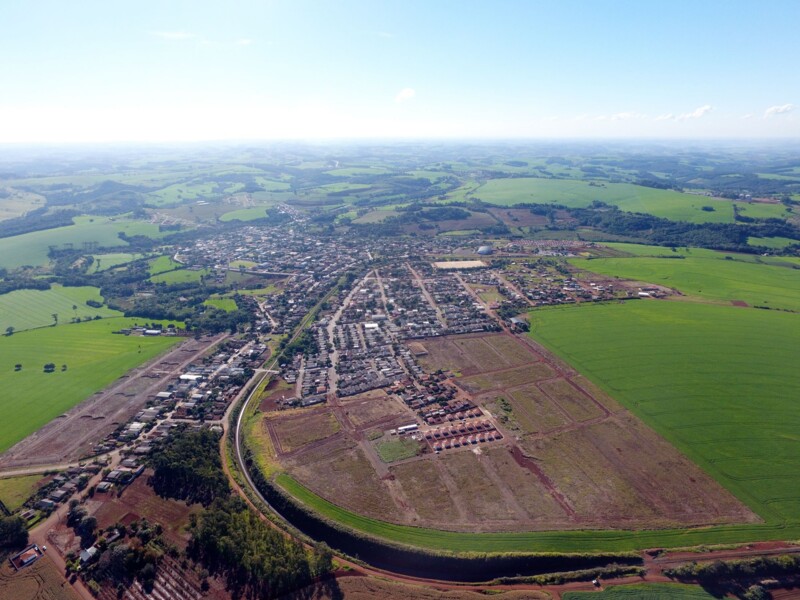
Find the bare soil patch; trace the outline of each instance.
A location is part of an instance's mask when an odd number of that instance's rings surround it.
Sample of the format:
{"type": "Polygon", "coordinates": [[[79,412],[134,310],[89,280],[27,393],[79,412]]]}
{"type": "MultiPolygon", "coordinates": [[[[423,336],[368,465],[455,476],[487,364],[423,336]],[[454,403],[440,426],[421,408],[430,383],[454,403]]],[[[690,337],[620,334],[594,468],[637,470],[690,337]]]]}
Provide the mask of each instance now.
{"type": "Polygon", "coordinates": [[[534,384],[528,384],[505,394],[512,407],[512,417],[520,426],[524,433],[535,433],[548,431],[570,422],[566,414],[543,392],[534,384]]]}
{"type": "Polygon", "coordinates": [[[529,209],[518,209],[496,208],[489,210],[490,214],[501,221],[510,228],[519,227],[545,227],[549,222],[548,217],[531,213],[529,209]]]}
{"type": "Polygon", "coordinates": [[[345,413],[355,427],[359,428],[385,422],[386,427],[392,427],[395,419],[407,422],[411,413],[409,409],[401,404],[398,400],[389,396],[381,389],[349,398],[346,402],[342,402],[345,413]]]}
{"type": "Polygon", "coordinates": [[[546,381],[539,384],[540,389],[543,391],[552,399],[575,421],[585,421],[602,416],[604,413],[603,409],[594,402],[593,399],[574,386],[567,379],[555,379],[550,381],[546,381]]]}
{"type": "Polygon", "coordinates": [[[536,362],[523,366],[500,371],[494,371],[460,379],[456,383],[465,391],[475,394],[479,394],[491,390],[498,390],[515,387],[550,378],[555,376],[553,369],[544,362],[536,362]]]}
{"type": "Polygon", "coordinates": [[[398,465],[391,468],[391,472],[416,510],[419,516],[431,524],[440,524],[454,521],[459,519],[457,509],[447,487],[439,475],[439,471],[433,462],[428,460],[422,460],[398,465]]]}
{"type": "Polygon", "coordinates": [[[328,409],[315,410],[268,420],[266,425],[276,433],[281,452],[287,453],[292,452],[310,443],[327,438],[340,431],[341,427],[334,414],[328,409]]]}

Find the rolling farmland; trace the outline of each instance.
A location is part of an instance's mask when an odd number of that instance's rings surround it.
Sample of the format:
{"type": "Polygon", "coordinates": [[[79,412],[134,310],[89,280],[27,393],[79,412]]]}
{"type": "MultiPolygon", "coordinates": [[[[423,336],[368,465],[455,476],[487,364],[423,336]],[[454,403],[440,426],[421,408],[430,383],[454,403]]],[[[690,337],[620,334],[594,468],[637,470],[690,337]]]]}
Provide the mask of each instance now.
{"type": "Polygon", "coordinates": [[[648,213],[663,218],[700,223],[734,223],[733,203],[729,201],[622,183],[605,183],[593,185],[589,182],[576,180],[524,178],[490,180],[474,191],[474,196],[490,203],[506,206],[522,203],[546,203],[559,204],[574,208],[588,207],[595,200],[618,206],[623,211],[648,213]],[[714,211],[703,211],[702,206],[712,205],[714,211]]]}
{"type": "Polygon", "coordinates": [[[131,236],[140,235],[156,237],[160,235],[157,225],[138,221],[114,220],[103,217],[81,217],[75,219],[75,225],[31,232],[21,235],[0,239],[0,267],[12,269],[25,265],[41,266],[49,263],[48,252],[51,245],[60,249],[72,247],[79,249],[85,244],[96,244],[100,247],[120,247],[129,245],[117,235],[121,232],[131,236]]]}
{"type": "Polygon", "coordinates": [[[0,409],[5,417],[0,423],[0,453],[15,443],[94,393],[103,388],[134,367],[152,358],[178,342],[181,338],[141,337],[113,335],[112,331],[132,325],[133,319],[114,318],[23,332],[0,339],[0,386],[5,391],[0,398],[0,409]],[[56,369],[51,373],[45,373],[42,366],[47,363],[55,363],[56,369]],[[19,371],[15,370],[16,363],[22,365],[19,371]]]}
{"type": "Polygon", "coordinates": [[[735,260],[724,260],[724,255],[716,254],[721,258],[705,258],[711,251],[702,252],[703,258],[694,258],[696,250],[692,250],[692,258],[674,259],[639,257],[641,258],[595,259],[588,262],[581,259],[572,259],[572,264],[596,273],[656,284],[676,289],[688,296],[706,301],[727,302],[740,301],[752,306],[763,306],[775,309],[800,310],[800,271],[787,267],[764,265],[735,260]]]}
{"type": "Polygon", "coordinates": [[[122,313],[104,306],[96,308],[87,305],[86,301],[104,302],[99,289],[95,287],[63,287],[59,285],[53,285],[50,290],[17,290],[0,296],[0,331],[5,332],[8,327],[13,327],[16,332],[52,325],[54,321],[53,314],[57,314],[60,325],[69,324],[71,319],[77,318],[82,320],[99,316],[104,318],[122,316],[122,313]]]}

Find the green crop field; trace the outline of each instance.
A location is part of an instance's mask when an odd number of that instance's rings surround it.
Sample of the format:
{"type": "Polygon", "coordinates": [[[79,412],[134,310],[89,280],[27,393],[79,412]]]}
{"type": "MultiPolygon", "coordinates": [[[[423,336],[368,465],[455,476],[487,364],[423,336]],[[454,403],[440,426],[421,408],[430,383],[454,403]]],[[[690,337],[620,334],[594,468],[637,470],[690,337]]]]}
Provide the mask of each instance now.
{"type": "Polygon", "coordinates": [[[56,284],[49,290],[16,290],[0,296],[0,331],[5,333],[8,327],[13,327],[16,332],[51,325],[55,322],[53,314],[58,315],[59,325],[69,324],[71,320],[77,318],[82,320],[88,317],[92,318],[99,316],[104,318],[122,316],[121,312],[106,307],[94,308],[87,305],[86,300],[105,302],[96,287],[63,287],[56,284]]]}
{"type": "Polygon", "coordinates": [[[0,422],[0,453],[86,398],[110,384],[129,370],[161,353],[181,339],[174,337],[147,337],[115,335],[112,331],[133,325],[134,319],[115,318],[21,332],[0,339],[0,411],[5,416],[0,422]],[[42,367],[47,363],[55,363],[55,372],[45,373],[42,367]],[[23,365],[19,371],[14,369],[17,364],[23,365]]]}
{"type": "Polygon", "coordinates": [[[70,248],[81,249],[84,244],[95,243],[102,247],[119,247],[129,245],[117,236],[121,231],[129,235],[144,235],[150,237],[157,237],[161,235],[157,225],[139,221],[115,220],[103,217],[80,217],[75,219],[75,225],[33,232],[17,236],[0,239],[0,267],[12,269],[25,265],[40,266],[48,264],[48,253],[50,245],[59,249],[70,248]]]}
{"type": "Polygon", "coordinates": [[[800,240],[783,237],[762,238],[758,237],[748,237],[748,245],[763,246],[773,249],[781,249],[794,244],[800,244],[800,240]]]}
{"type": "Polygon", "coordinates": [[[618,206],[621,210],[646,213],[674,220],[682,220],[696,223],[709,222],[734,223],[733,202],[672,191],[655,189],[629,184],[605,183],[594,186],[585,181],[559,179],[515,178],[490,180],[474,191],[474,196],[490,203],[506,206],[522,203],[554,203],[576,208],[588,206],[595,200],[618,206]],[[709,213],[701,209],[705,206],[713,206],[715,210],[709,213]]]}
{"type": "Polygon", "coordinates": [[[613,586],[599,592],[566,592],[561,595],[563,600],[700,600],[714,600],[718,598],[698,586],[679,584],[634,584],[636,585],[613,586]]]}
{"type": "Polygon", "coordinates": [[[800,372],[797,368],[797,341],[800,337],[800,317],[791,313],[683,302],[655,301],[636,301],[627,303],[584,306],[531,312],[532,335],[625,405],[732,492],[769,523],[800,522],[800,490],[796,475],[800,466],[800,417],[795,406],[800,394],[800,372]]]}
{"type": "MultiPolygon", "coordinates": [[[[679,259],[640,257],[584,260],[574,258],[570,262],[574,265],[600,274],[656,284],[677,289],[684,294],[707,301],[720,302],[742,301],[753,306],[764,306],[777,309],[800,310],[800,270],[782,266],[774,266],[739,260],[738,256],[730,255],[733,260],[724,260],[727,255],[691,249],[691,258],[679,259]]],[[[669,256],[670,250],[660,249],[665,255],[669,256]]]]}

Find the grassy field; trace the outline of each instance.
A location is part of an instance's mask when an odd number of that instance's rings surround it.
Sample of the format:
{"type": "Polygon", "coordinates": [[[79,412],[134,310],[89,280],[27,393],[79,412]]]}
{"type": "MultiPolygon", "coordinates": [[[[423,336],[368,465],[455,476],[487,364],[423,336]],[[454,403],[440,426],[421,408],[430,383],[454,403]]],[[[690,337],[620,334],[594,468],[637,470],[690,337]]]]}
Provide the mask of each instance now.
{"type": "Polygon", "coordinates": [[[411,458],[417,455],[420,449],[419,443],[409,438],[400,438],[380,442],[376,447],[378,454],[383,462],[389,463],[404,459],[411,458]]]}
{"type": "Polygon", "coordinates": [[[184,269],[176,269],[176,270],[160,273],[149,278],[150,281],[154,283],[164,283],[169,284],[193,282],[199,282],[202,277],[206,276],[210,273],[209,269],[192,270],[184,269]]]}
{"type": "Polygon", "coordinates": [[[676,289],[689,296],[707,301],[720,302],[743,301],[752,306],[764,306],[777,309],[800,310],[800,270],[784,267],[753,263],[740,260],[725,260],[724,255],[706,258],[695,258],[695,253],[707,256],[711,251],[700,251],[692,249],[692,258],[674,259],[641,257],[633,258],[594,259],[590,261],[579,259],[570,260],[573,265],[600,274],[656,284],[676,289]]]}
{"type": "Polygon", "coordinates": [[[769,523],[800,522],[800,491],[796,477],[800,464],[797,432],[800,422],[795,405],[800,393],[800,372],[796,367],[796,351],[800,322],[796,314],[682,302],[644,301],[610,305],[597,305],[531,312],[533,336],[598,384],[688,456],[769,523]]]}
{"type": "Polygon", "coordinates": [[[6,416],[0,423],[0,453],[92,394],[107,386],[129,370],[159,354],[181,340],[174,337],[128,337],[110,333],[120,328],[129,327],[134,319],[113,318],[17,333],[10,337],[0,337],[0,389],[4,390],[0,398],[0,412],[6,416]],[[42,366],[47,363],[54,363],[57,367],[54,373],[45,373],[42,366]],[[15,371],[15,364],[22,364],[21,370],[15,371]]]}
{"type": "Polygon", "coordinates": [[[117,236],[121,231],[129,235],[144,235],[150,237],[160,237],[158,226],[140,221],[116,220],[103,217],[81,217],[75,219],[74,225],[29,233],[22,235],[0,239],[0,267],[15,268],[25,265],[42,266],[49,263],[48,254],[50,245],[60,249],[72,247],[80,250],[84,244],[95,243],[102,247],[120,247],[129,245],[117,236]]]}
{"type": "Polygon", "coordinates": [[[21,507],[25,500],[32,496],[36,490],[38,482],[42,480],[42,475],[31,475],[27,476],[4,478],[0,479],[0,501],[2,501],[9,511],[13,511],[21,507]]]}
{"type": "Polygon", "coordinates": [[[566,592],[561,595],[563,600],[678,600],[713,600],[718,598],[698,586],[682,584],[637,584],[622,586],[612,586],[600,592],[566,592]]]}
{"type": "Polygon", "coordinates": [[[231,298],[209,298],[203,303],[204,305],[214,307],[227,312],[231,312],[236,310],[238,308],[235,300],[231,298]]]}
{"type": "Polygon", "coordinates": [[[90,274],[103,271],[144,258],[145,254],[135,253],[109,253],[105,254],[96,254],[92,255],[94,260],[87,272],[90,274]]]}
{"type": "Polygon", "coordinates": [[[163,255],[151,260],[148,271],[151,276],[182,268],[182,264],[174,260],[171,256],[163,255]]]}
{"type": "Polygon", "coordinates": [[[800,240],[782,237],[765,238],[753,237],[748,237],[748,244],[754,246],[764,246],[773,249],[781,249],[787,246],[800,243],[800,240]]]}
{"type": "Polygon", "coordinates": [[[54,323],[53,313],[58,315],[58,324],[69,324],[72,319],[99,316],[104,318],[122,316],[121,312],[106,307],[94,308],[87,305],[86,300],[104,302],[99,289],[95,287],[63,287],[54,283],[50,290],[16,290],[0,296],[0,330],[4,333],[10,325],[18,332],[29,329],[48,326],[54,323]]]}
{"type": "Polygon", "coordinates": [[[584,181],[557,179],[515,178],[490,180],[473,192],[474,196],[490,203],[506,206],[522,203],[554,203],[576,208],[589,206],[595,199],[618,207],[622,210],[647,213],[674,220],[682,220],[696,223],[711,222],[734,223],[733,204],[728,201],[681,193],[675,191],[654,189],[630,184],[604,183],[595,187],[584,181]],[[713,206],[715,210],[710,212],[701,210],[705,206],[713,206]]]}
{"type": "Polygon", "coordinates": [[[255,207],[239,209],[227,212],[220,217],[220,221],[227,222],[235,220],[244,221],[249,221],[266,218],[266,210],[270,206],[264,205],[255,207]]]}

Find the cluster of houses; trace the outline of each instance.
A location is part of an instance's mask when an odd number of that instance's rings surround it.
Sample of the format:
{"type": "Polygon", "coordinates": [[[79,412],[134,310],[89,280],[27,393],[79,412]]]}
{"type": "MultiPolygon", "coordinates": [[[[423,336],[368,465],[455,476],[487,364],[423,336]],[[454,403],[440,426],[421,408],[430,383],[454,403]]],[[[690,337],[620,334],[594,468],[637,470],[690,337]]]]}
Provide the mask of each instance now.
{"type": "Polygon", "coordinates": [[[533,263],[521,263],[513,265],[513,270],[510,268],[503,270],[503,275],[519,289],[532,306],[541,306],[574,303],[581,301],[590,301],[609,300],[616,297],[614,286],[609,284],[604,285],[587,281],[577,280],[567,273],[560,272],[555,266],[544,261],[537,261],[533,263]]]}
{"type": "Polygon", "coordinates": [[[429,265],[424,265],[419,268],[427,273],[423,283],[438,306],[446,323],[445,335],[472,333],[488,331],[498,331],[500,327],[496,321],[484,312],[484,308],[464,286],[453,273],[444,274],[434,272],[429,265]]]}

